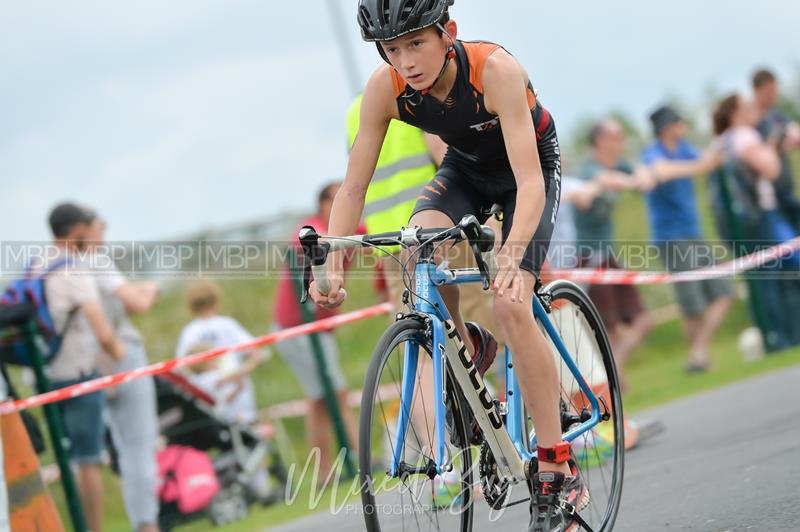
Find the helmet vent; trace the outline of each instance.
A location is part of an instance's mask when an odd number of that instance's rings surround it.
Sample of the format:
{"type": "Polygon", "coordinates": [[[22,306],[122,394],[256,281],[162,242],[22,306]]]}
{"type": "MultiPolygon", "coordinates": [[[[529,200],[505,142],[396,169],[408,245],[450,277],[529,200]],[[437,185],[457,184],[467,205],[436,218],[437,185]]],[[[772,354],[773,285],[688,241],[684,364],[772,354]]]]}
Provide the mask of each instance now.
{"type": "Polygon", "coordinates": [[[359,14],[358,16],[360,25],[363,29],[368,30],[371,32],[375,30],[375,24],[371,17],[369,11],[366,7],[362,5],[359,10],[359,14]]]}
{"type": "Polygon", "coordinates": [[[405,23],[408,21],[409,17],[414,9],[417,2],[414,0],[406,0],[401,10],[400,17],[400,23],[405,23]]]}
{"type": "Polygon", "coordinates": [[[381,25],[388,26],[390,23],[391,0],[378,0],[381,6],[380,11],[381,20],[380,21],[381,25]]]}

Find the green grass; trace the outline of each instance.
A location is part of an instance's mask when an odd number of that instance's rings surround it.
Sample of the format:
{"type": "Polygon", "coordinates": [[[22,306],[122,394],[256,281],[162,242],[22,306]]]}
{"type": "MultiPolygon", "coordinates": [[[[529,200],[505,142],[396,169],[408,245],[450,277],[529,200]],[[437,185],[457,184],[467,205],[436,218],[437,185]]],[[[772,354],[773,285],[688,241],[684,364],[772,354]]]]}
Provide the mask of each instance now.
{"type": "MultiPolygon", "coordinates": [[[[744,302],[737,302],[712,345],[713,370],[703,375],[687,375],[683,370],[687,349],[678,320],[660,325],[631,359],[627,371],[630,389],[625,398],[627,412],[632,412],[769,371],[774,371],[800,363],[800,349],[774,354],[756,362],[745,362],[737,347],[738,333],[750,325],[744,302]]],[[[222,313],[234,317],[255,335],[265,334],[270,328],[275,285],[273,280],[221,281],[224,294],[222,313]]],[[[152,361],[171,358],[180,329],[191,319],[183,302],[182,285],[177,285],[168,291],[155,310],[135,321],[144,335],[152,361]]],[[[387,323],[386,316],[349,324],[337,331],[343,369],[351,390],[361,388],[368,361],[373,347],[387,323]]],[[[302,393],[294,376],[280,357],[276,356],[257,369],[253,376],[259,408],[302,397],[302,393]]],[[[218,529],[222,531],[248,531],[270,527],[310,513],[311,483],[307,478],[299,487],[299,494],[294,504],[254,509],[247,520],[218,529]]],[[[644,203],[637,194],[624,194],[614,216],[620,240],[645,242],[649,239],[644,203]]],[[[107,531],[129,530],[117,479],[109,474],[105,476],[107,500],[107,531]]],[[[362,308],[378,302],[365,275],[357,275],[348,284],[349,297],[344,310],[362,308]]],[[[641,291],[648,308],[659,308],[674,301],[668,286],[647,286],[641,291]]],[[[285,420],[285,429],[291,437],[295,454],[300,458],[308,456],[308,446],[304,443],[302,418],[285,420]]],[[[707,238],[715,239],[715,232],[706,205],[704,181],[698,180],[696,188],[707,238]]],[[[209,530],[208,520],[179,528],[186,531],[209,530]]],[[[326,492],[315,509],[319,511],[330,508],[331,494],[326,492]]],[[[60,508],[64,508],[60,490],[55,492],[60,508]]],[[[343,500],[341,493],[334,502],[341,504],[343,500]]]]}
{"type": "MultiPolygon", "coordinates": [[[[628,368],[629,393],[625,397],[627,411],[632,412],[768,371],[773,371],[800,362],[800,349],[769,356],[757,362],[746,362],[737,348],[737,334],[749,325],[744,303],[737,302],[713,345],[714,370],[704,375],[687,375],[683,371],[686,353],[679,322],[674,321],[658,326],[645,344],[633,355],[628,368]]],[[[234,316],[255,333],[267,331],[271,310],[269,303],[273,289],[271,283],[252,281],[222,282],[225,291],[224,312],[234,316]]],[[[343,327],[338,333],[344,370],[351,389],[360,389],[371,350],[387,322],[387,317],[378,317],[343,327]]],[[[181,325],[190,319],[183,306],[180,290],[167,295],[155,311],[137,322],[146,336],[153,360],[169,357],[173,348],[170,339],[176,337],[181,325]]],[[[269,527],[301,517],[313,511],[327,511],[331,506],[330,490],[324,494],[318,504],[312,504],[311,481],[307,477],[299,488],[299,495],[292,505],[281,504],[268,508],[253,507],[251,515],[244,521],[218,529],[222,531],[243,531],[269,527]]],[[[253,377],[260,407],[303,397],[295,379],[280,357],[276,356],[258,369],[253,377]]],[[[105,477],[107,498],[107,530],[128,530],[117,478],[109,474],[105,477]]],[[[303,437],[303,419],[297,418],[284,421],[285,428],[292,439],[294,452],[303,462],[309,451],[303,437]]],[[[368,282],[358,280],[348,286],[352,298],[347,308],[359,308],[376,302],[368,282]]],[[[645,296],[652,307],[669,301],[669,290],[664,287],[649,287],[645,296]]],[[[206,520],[178,528],[187,531],[207,530],[209,525],[206,520]]],[[[346,500],[357,501],[357,497],[348,499],[340,494],[335,501],[339,506],[346,500]]],[[[59,504],[63,508],[60,490],[55,490],[59,504]]]]}
{"type": "Polygon", "coordinates": [[[713,368],[707,374],[685,374],[686,353],[680,325],[677,319],[656,328],[643,347],[634,354],[627,369],[629,389],[624,398],[627,413],[633,412],[706,390],[718,387],[762,373],[776,370],[800,363],[800,348],[769,355],[755,362],[745,360],[738,347],[738,333],[749,325],[743,302],[737,302],[712,346],[713,368]]]}

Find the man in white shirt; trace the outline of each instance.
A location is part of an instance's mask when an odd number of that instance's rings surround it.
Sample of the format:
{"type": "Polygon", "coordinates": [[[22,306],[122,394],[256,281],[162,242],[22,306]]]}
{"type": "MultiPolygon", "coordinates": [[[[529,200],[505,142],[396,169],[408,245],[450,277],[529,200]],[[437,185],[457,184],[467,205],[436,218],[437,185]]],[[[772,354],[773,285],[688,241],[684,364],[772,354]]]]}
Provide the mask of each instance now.
{"type": "MultiPolygon", "coordinates": [[[[117,453],[124,501],[131,526],[137,532],[157,532],[159,505],[157,493],[158,479],[157,457],[158,421],[155,386],[151,376],[135,379],[108,390],[106,401],[106,418],[117,453]]],[[[122,275],[113,261],[104,251],[106,222],[90,209],[86,209],[90,222],[86,235],[89,252],[86,263],[90,271],[94,273],[104,311],[117,335],[125,345],[126,356],[121,362],[103,354],[98,357],[97,366],[101,374],[106,375],[128,371],[149,365],[142,336],[130,321],[129,313],[139,314],[147,312],[158,300],[159,288],[154,282],[130,282],[122,275]]]]}
{"type": "MultiPolygon", "coordinates": [[[[57,330],[64,331],[60,350],[46,368],[53,389],[59,389],[97,377],[96,359],[102,352],[119,361],[125,357],[125,348],[109,323],[102,306],[96,279],[77,263],[77,252],[84,250],[89,218],[83,208],[71,203],[62,203],[50,212],[49,222],[53,236],[54,251],[33,266],[33,274],[44,271],[49,265],[66,258],[68,263],[48,274],[45,284],[45,290],[48,306],[57,330]]],[[[57,403],[63,419],[65,431],[70,441],[70,458],[78,465],[79,473],[77,479],[88,527],[95,532],[102,531],[104,490],[101,474],[101,453],[103,445],[103,430],[102,415],[104,395],[101,390],[57,403]]]]}

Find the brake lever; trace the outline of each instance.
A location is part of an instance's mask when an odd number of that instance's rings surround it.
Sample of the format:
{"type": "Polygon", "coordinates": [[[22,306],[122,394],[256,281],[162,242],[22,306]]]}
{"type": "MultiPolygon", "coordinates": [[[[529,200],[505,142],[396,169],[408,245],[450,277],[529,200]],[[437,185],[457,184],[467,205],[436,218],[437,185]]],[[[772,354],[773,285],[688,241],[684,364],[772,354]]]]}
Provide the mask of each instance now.
{"type": "Polygon", "coordinates": [[[310,260],[306,257],[304,257],[303,276],[303,286],[300,301],[301,304],[305,304],[308,300],[310,286],[311,280],[311,271],[310,260]]]}
{"type": "Polygon", "coordinates": [[[483,288],[484,291],[489,290],[490,286],[490,274],[488,266],[484,260],[481,252],[479,248],[478,244],[474,243],[470,246],[472,250],[481,276],[483,288]]]}
{"type": "Polygon", "coordinates": [[[490,228],[481,226],[476,217],[472,215],[465,215],[458,225],[459,229],[463,232],[467,239],[473,252],[483,283],[483,289],[488,290],[490,286],[490,275],[489,268],[483,258],[482,253],[490,250],[493,245],[494,239],[494,233],[490,228]]]}
{"type": "Polygon", "coordinates": [[[309,226],[305,226],[300,229],[299,239],[303,253],[303,285],[300,302],[301,304],[305,304],[308,299],[310,285],[312,278],[312,264],[316,249],[319,244],[319,235],[313,227],[309,226]]]}

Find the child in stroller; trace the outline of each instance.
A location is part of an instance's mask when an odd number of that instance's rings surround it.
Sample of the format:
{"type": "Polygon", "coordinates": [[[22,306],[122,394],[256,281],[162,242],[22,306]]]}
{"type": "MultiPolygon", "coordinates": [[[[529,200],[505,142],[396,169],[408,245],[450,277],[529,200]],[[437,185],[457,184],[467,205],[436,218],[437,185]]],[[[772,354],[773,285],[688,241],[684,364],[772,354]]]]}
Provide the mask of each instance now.
{"type": "MultiPolygon", "coordinates": [[[[159,524],[162,531],[167,531],[177,524],[207,515],[216,526],[245,518],[251,503],[271,504],[279,499],[287,478],[286,467],[276,443],[275,430],[271,425],[253,426],[233,421],[216,413],[215,399],[180,374],[168,373],[155,377],[160,430],[167,446],[180,446],[208,453],[220,488],[205,508],[187,514],[181,512],[178,501],[161,501],[159,524]]],[[[164,483],[171,481],[169,469],[164,483]]]]}

